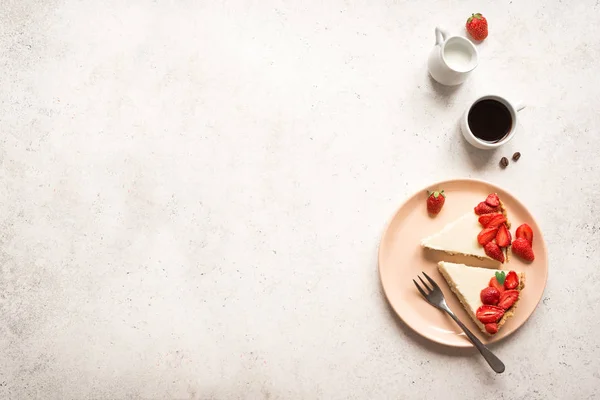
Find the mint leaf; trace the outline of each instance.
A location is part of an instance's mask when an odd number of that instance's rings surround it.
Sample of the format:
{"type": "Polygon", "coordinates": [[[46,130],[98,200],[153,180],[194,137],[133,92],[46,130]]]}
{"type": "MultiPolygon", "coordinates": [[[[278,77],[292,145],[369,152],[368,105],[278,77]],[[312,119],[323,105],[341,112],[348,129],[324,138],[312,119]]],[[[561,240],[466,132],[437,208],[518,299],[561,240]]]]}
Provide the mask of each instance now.
{"type": "Polygon", "coordinates": [[[506,275],[504,271],[497,271],[495,274],[497,280],[499,284],[503,285],[506,277],[506,275]]]}

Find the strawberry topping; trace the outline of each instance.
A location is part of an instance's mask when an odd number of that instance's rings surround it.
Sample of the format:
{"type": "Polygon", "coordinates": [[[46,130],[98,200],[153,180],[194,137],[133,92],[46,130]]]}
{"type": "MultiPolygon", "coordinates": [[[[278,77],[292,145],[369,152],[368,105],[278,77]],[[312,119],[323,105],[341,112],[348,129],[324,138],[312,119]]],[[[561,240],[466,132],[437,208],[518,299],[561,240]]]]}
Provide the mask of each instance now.
{"type": "Polygon", "coordinates": [[[497,194],[495,193],[491,193],[493,194],[489,194],[485,201],[485,203],[489,205],[491,207],[498,207],[500,204],[500,200],[497,194]]]}
{"type": "Polygon", "coordinates": [[[485,228],[489,223],[494,216],[499,215],[498,213],[491,213],[487,214],[484,214],[480,216],[478,220],[481,225],[485,228]]]}
{"type": "Polygon", "coordinates": [[[494,334],[498,332],[498,327],[497,323],[493,322],[494,323],[489,323],[485,324],[485,328],[487,332],[493,335],[494,334]]]}
{"type": "Polygon", "coordinates": [[[492,241],[491,241],[485,245],[484,248],[485,253],[491,258],[496,260],[502,263],[504,263],[505,259],[502,250],[497,244],[492,241]]]}
{"type": "Polygon", "coordinates": [[[496,242],[497,245],[501,247],[508,247],[511,243],[511,235],[509,231],[506,226],[507,225],[502,224],[499,228],[495,238],[496,242]]]}
{"type": "Polygon", "coordinates": [[[478,234],[477,239],[479,244],[483,246],[492,241],[496,236],[497,232],[497,228],[485,228],[478,234]]]}
{"type": "Polygon", "coordinates": [[[476,314],[477,319],[484,324],[490,323],[494,323],[501,319],[504,314],[504,310],[500,307],[495,306],[491,305],[482,305],[477,309],[476,314]]]}
{"type": "Polygon", "coordinates": [[[494,227],[498,227],[506,222],[507,220],[505,216],[501,214],[495,214],[493,218],[491,218],[491,219],[486,226],[488,228],[494,227]]]}
{"type": "Polygon", "coordinates": [[[498,307],[505,309],[503,310],[507,310],[518,300],[519,296],[519,291],[517,290],[506,290],[501,294],[500,299],[498,303],[498,307]]]}
{"type": "Polygon", "coordinates": [[[515,289],[519,286],[519,281],[518,276],[515,271],[509,271],[505,278],[504,285],[504,289],[509,290],[515,289]]]}
{"type": "Polygon", "coordinates": [[[499,292],[500,293],[501,293],[505,290],[503,284],[500,284],[495,276],[491,278],[488,286],[496,288],[499,292]]]}
{"type": "Polygon", "coordinates": [[[497,288],[493,287],[487,287],[482,290],[480,294],[480,298],[483,304],[488,305],[497,305],[500,299],[501,295],[500,291],[497,288]]]}
{"type": "Polygon", "coordinates": [[[498,207],[492,207],[485,203],[486,202],[481,202],[474,208],[475,214],[480,215],[496,212],[498,207]]]}

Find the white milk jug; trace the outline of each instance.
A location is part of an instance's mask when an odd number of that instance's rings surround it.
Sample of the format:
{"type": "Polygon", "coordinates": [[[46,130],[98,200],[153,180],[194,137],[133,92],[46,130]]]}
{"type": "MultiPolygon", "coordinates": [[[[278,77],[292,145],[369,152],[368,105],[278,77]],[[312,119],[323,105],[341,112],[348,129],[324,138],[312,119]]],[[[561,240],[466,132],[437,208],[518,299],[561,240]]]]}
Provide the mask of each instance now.
{"type": "Polygon", "coordinates": [[[473,43],[466,38],[461,36],[450,36],[440,28],[435,28],[436,39],[436,43],[430,54],[428,61],[428,70],[433,79],[443,85],[453,86],[463,83],[478,64],[478,53],[473,43]]]}

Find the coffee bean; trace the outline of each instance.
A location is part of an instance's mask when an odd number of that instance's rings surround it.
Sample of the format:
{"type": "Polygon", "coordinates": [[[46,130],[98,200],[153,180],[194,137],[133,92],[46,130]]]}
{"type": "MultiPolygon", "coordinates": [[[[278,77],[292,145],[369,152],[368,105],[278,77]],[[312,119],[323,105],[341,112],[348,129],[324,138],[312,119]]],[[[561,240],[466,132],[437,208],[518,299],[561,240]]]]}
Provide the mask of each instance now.
{"type": "Polygon", "coordinates": [[[513,160],[515,161],[519,160],[520,156],[521,158],[521,153],[519,152],[515,152],[512,157],[513,160]]]}
{"type": "Polygon", "coordinates": [[[500,166],[501,164],[502,168],[506,168],[508,166],[509,162],[507,158],[506,157],[502,157],[500,161],[500,166]]]}

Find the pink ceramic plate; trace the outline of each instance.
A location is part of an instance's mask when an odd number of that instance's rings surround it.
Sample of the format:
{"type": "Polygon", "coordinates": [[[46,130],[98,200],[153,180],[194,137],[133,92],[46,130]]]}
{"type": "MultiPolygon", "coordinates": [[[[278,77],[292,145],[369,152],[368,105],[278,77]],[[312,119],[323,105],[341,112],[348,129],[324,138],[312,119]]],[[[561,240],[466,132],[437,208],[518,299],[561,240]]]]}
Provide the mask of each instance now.
{"type": "Polygon", "coordinates": [[[384,291],[390,304],[400,318],[417,333],[435,342],[456,347],[471,347],[472,345],[458,326],[445,314],[428,304],[419,294],[412,281],[422,270],[428,273],[441,287],[449,306],[464,323],[485,343],[495,342],[504,338],[523,325],[535,309],[543,294],[548,274],[548,262],[546,246],[540,229],[529,210],[510,193],[494,185],[483,181],[467,179],[459,179],[437,183],[421,190],[409,198],[398,210],[393,217],[382,238],[379,251],[379,272],[384,291]],[[482,334],[460,304],[437,269],[437,262],[442,260],[480,266],[485,262],[473,258],[461,256],[450,256],[441,252],[422,249],[419,243],[421,239],[440,230],[443,226],[473,208],[489,194],[497,192],[507,209],[513,237],[517,227],[526,221],[532,228],[534,233],[534,252],[537,259],[529,265],[510,253],[510,262],[503,265],[502,269],[526,272],[526,286],[521,294],[521,298],[515,316],[507,321],[500,331],[492,338],[482,334]],[[426,208],[426,190],[437,190],[444,189],[447,196],[443,210],[435,217],[429,217],[426,208]]]}

